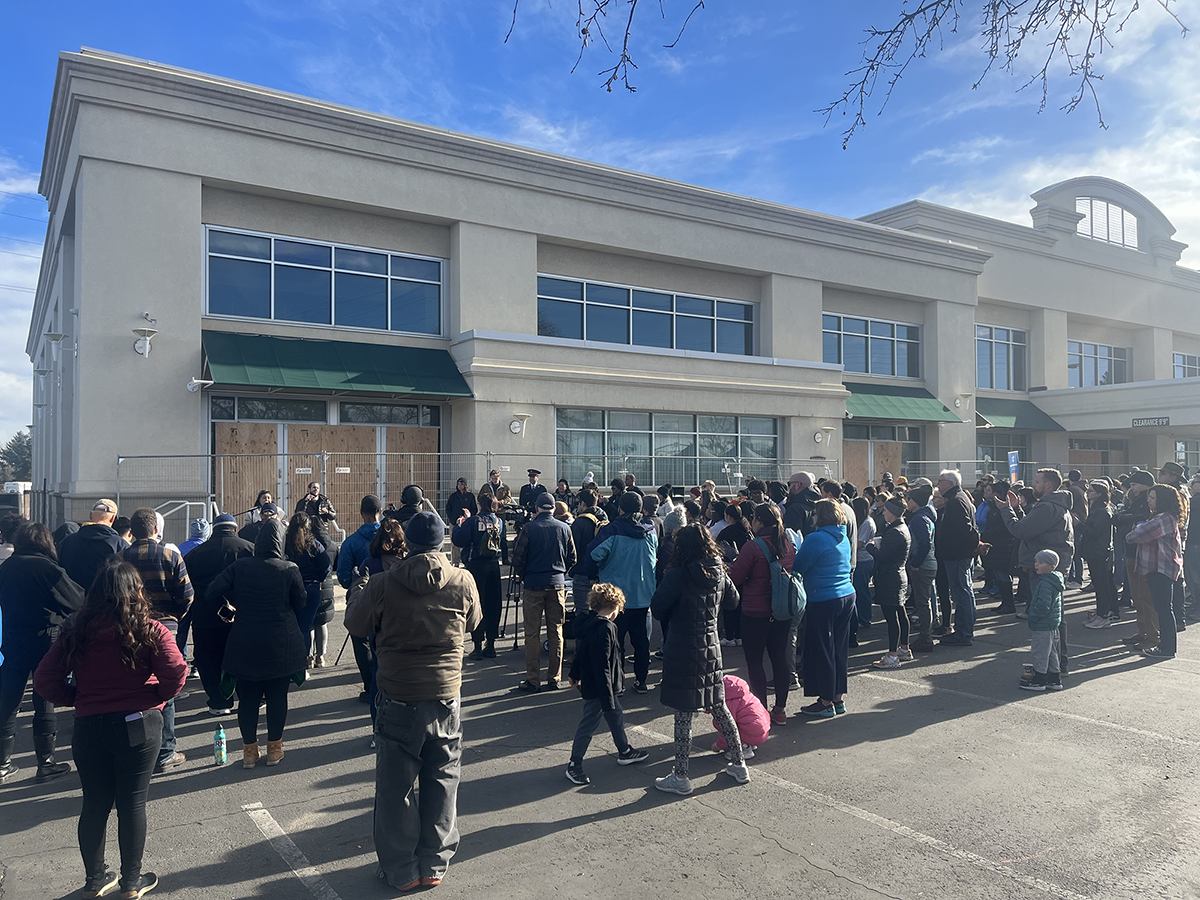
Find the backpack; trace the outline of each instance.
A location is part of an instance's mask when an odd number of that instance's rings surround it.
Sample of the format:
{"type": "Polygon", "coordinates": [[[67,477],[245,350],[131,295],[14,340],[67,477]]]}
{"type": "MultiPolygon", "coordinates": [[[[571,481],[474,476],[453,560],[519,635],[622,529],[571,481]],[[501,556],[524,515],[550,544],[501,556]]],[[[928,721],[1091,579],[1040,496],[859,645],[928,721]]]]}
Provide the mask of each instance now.
{"type": "MultiPolygon", "coordinates": [[[[805,609],[806,597],[802,577],[799,573],[786,571],[780,561],[774,555],[765,541],[757,537],[753,540],[769,564],[771,587],[771,603],[772,617],[778,621],[790,619],[800,614],[805,609]]],[[[795,548],[799,549],[798,535],[789,529],[784,532],[795,548]]]]}
{"type": "Polygon", "coordinates": [[[490,521],[480,519],[480,527],[476,538],[475,549],[475,559],[495,559],[500,557],[502,553],[502,543],[499,520],[490,521]]]}

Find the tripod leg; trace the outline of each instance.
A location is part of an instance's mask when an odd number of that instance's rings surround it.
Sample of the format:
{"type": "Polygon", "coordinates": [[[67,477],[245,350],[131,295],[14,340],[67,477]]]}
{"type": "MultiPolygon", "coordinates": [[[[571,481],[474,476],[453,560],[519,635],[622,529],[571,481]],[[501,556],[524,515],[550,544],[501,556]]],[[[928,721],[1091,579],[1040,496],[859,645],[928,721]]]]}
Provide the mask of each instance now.
{"type": "Polygon", "coordinates": [[[336,658],[334,665],[336,667],[340,662],[341,657],[345,650],[349,640],[350,636],[348,632],[340,650],[336,658]]]}

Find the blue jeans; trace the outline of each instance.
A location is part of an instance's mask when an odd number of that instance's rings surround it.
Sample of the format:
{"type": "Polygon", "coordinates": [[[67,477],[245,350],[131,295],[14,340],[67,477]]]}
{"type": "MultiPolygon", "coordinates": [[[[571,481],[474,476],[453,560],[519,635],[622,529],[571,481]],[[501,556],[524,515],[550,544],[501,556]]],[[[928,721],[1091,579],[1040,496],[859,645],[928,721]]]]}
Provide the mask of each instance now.
{"type": "Polygon", "coordinates": [[[610,709],[603,709],[601,699],[585,699],[583,715],[576,732],[570,757],[573,762],[581,764],[597,726],[602,716],[606,720],[618,752],[625,752],[630,746],[625,733],[623,711],[618,698],[614,698],[614,706],[610,709]]]}
{"type": "Polygon", "coordinates": [[[304,637],[306,654],[311,654],[314,623],[319,610],[321,599],[321,582],[316,582],[305,582],[306,600],[305,607],[297,615],[297,619],[300,630],[304,637]]]}
{"type": "MultiPolygon", "coordinates": [[[[162,712],[163,725],[161,743],[157,759],[156,766],[160,766],[172,758],[176,752],[177,742],[175,732],[175,699],[173,698],[164,705],[162,712]]],[[[161,620],[161,622],[173,636],[177,636],[179,627],[178,622],[174,620],[161,620]]]]}
{"type": "Polygon", "coordinates": [[[944,563],[954,609],[954,631],[967,641],[973,640],[976,615],[976,605],[973,587],[973,559],[948,560],[944,563]]]}
{"type": "Polygon", "coordinates": [[[860,554],[853,575],[853,584],[856,595],[857,619],[859,627],[870,627],[872,619],[872,598],[869,586],[870,579],[874,571],[875,561],[873,557],[865,554],[860,554]]]}

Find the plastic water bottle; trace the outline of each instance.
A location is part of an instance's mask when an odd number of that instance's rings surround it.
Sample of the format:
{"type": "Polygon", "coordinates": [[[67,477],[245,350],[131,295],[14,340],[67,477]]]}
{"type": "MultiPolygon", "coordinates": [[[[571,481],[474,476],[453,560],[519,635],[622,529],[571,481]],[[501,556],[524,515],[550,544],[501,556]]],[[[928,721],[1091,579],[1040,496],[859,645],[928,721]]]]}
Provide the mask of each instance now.
{"type": "Polygon", "coordinates": [[[219,724],[214,735],[213,748],[215,765],[220,766],[226,764],[227,754],[226,736],[222,725],[219,724]]]}

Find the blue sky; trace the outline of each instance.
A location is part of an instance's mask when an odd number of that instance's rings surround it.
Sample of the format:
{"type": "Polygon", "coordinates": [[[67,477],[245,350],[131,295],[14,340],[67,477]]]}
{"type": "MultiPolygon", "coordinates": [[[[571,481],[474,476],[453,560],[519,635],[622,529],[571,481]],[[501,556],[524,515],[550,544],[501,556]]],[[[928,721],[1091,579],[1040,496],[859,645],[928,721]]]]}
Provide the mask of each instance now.
{"type": "MultiPolygon", "coordinates": [[[[913,66],[885,110],[842,150],[840,115],[827,127],[817,110],[839,95],[858,60],[865,27],[891,23],[900,2],[816,3],[711,1],[696,15],[676,48],[666,49],[693,2],[664,0],[665,22],[647,1],[633,45],[638,92],[604,91],[595,73],[611,64],[603,47],[590,49],[572,76],[578,46],[571,0],[523,0],[513,36],[505,45],[512,0],[253,0],[199,4],[63,2],[49,6],[25,2],[7,6],[0,71],[0,441],[30,421],[31,374],[23,349],[45,227],[45,203],[35,195],[58,51],[96,47],[445,127],[851,218],[917,197],[1027,224],[1030,192],[1067,177],[1093,172],[1125,181],[1157,203],[1178,228],[1176,238],[1198,247],[1185,253],[1183,264],[1200,267],[1200,106],[1193,96],[1200,77],[1197,36],[1185,37],[1155,2],[1144,2],[1100,62],[1105,131],[1087,104],[1068,116],[1058,110],[1072,89],[1066,81],[1052,82],[1048,108],[1039,114],[1040,91],[1017,89],[1036,66],[1031,55],[1014,77],[995,71],[973,92],[983,61],[975,22],[965,18],[940,53],[913,66]]],[[[1200,30],[1200,0],[1181,0],[1173,6],[1186,23],[1200,30]]]]}

